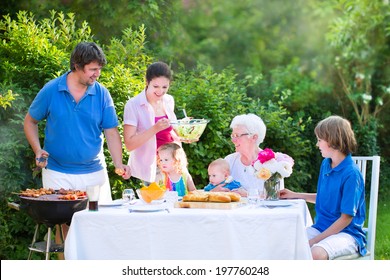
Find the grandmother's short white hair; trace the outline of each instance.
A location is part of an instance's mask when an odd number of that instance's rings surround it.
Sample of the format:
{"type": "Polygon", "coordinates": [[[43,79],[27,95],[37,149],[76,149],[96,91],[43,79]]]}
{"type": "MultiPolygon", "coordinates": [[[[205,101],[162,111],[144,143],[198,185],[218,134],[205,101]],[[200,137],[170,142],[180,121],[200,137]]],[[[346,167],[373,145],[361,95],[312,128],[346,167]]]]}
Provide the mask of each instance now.
{"type": "Polygon", "coordinates": [[[254,134],[258,135],[257,141],[256,142],[258,146],[263,142],[266,134],[266,127],[262,119],[258,116],[254,114],[250,113],[251,114],[246,114],[235,116],[232,121],[230,127],[232,129],[237,127],[238,126],[242,126],[246,128],[250,134],[254,135],[254,134]]]}

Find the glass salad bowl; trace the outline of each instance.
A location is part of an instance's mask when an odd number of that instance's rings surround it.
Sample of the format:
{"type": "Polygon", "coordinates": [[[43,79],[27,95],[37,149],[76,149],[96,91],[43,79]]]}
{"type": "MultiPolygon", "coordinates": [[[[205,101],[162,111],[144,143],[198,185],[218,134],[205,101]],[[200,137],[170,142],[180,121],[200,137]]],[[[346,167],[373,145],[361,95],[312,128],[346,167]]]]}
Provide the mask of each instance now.
{"type": "Polygon", "coordinates": [[[205,129],[209,120],[203,119],[191,119],[187,118],[189,119],[183,119],[175,121],[172,121],[171,124],[174,130],[179,137],[181,141],[186,142],[195,142],[199,140],[205,129]]]}

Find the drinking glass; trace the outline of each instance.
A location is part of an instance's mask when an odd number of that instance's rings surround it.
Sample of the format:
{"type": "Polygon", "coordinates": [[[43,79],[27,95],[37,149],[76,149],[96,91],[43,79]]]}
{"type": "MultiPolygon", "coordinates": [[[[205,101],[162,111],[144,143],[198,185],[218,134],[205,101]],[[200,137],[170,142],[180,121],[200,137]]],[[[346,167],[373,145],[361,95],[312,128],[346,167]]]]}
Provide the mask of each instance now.
{"type": "Polygon", "coordinates": [[[249,205],[254,206],[258,203],[259,199],[259,190],[256,188],[252,188],[248,190],[248,197],[247,195],[248,203],[249,205]]]}
{"type": "Polygon", "coordinates": [[[100,185],[88,185],[90,186],[86,186],[86,190],[89,202],[89,207],[88,207],[90,211],[98,211],[98,203],[100,192],[100,185]]]}
{"type": "Polygon", "coordinates": [[[177,202],[179,197],[178,196],[178,192],[176,191],[167,191],[165,195],[165,200],[168,207],[170,209],[174,208],[175,203],[177,202]]]}
{"type": "Polygon", "coordinates": [[[266,206],[264,202],[264,201],[266,197],[266,192],[264,188],[258,191],[259,195],[258,203],[259,207],[266,207],[266,206]]]}
{"type": "Polygon", "coordinates": [[[131,201],[134,200],[135,196],[135,194],[133,190],[134,189],[124,189],[122,193],[122,198],[125,204],[130,204],[131,201]]]}

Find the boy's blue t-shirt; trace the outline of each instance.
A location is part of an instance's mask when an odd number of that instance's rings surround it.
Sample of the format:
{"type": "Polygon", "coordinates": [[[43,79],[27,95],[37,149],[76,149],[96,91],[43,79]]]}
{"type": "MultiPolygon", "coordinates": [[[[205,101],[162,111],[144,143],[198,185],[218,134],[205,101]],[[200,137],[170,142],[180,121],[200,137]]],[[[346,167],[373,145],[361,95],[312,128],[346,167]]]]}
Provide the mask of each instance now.
{"type": "Polygon", "coordinates": [[[364,181],[361,172],[353,161],[351,155],[348,155],[339,165],[334,168],[331,167],[331,160],[327,158],[323,160],[320,170],[318,182],[315,208],[316,212],[315,222],[313,226],[321,232],[325,230],[339,218],[342,213],[352,216],[353,218],[350,224],[341,231],[354,237],[358,244],[360,255],[366,255],[366,237],[363,228],[366,214],[365,205],[365,196],[364,181]]]}
{"type": "Polygon", "coordinates": [[[38,121],[46,119],[44,148],[49,154],[49,158],[47,168],[56,171],[71,174],[82,174],[95,172],[103,169],[104,165],[103,146],[103,130],[116,127],[119,125],[113,101],[107,89],[97,82],[87,88],[86,93],[77,104],[69,91],[66,82],[67,75],[71,72],[67,73],[47,83],[39,92],[29,108],[29,113],[31,117],[38,121]]]}

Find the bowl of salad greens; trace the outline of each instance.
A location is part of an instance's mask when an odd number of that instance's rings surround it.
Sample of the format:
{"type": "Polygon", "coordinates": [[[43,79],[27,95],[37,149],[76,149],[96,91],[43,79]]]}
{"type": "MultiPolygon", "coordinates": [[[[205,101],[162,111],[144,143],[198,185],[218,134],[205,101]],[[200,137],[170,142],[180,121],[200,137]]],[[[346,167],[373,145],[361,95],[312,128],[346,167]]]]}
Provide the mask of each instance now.
{"type": "Polygon", "coordinates": [[[199,140],[205,129],[209,120],[203,119],[196,119],[187,118],[183,119],[171,122],[171,124],[174,130],[179,137],[181,141],[186,142],[195,142],[199,140]]]}

